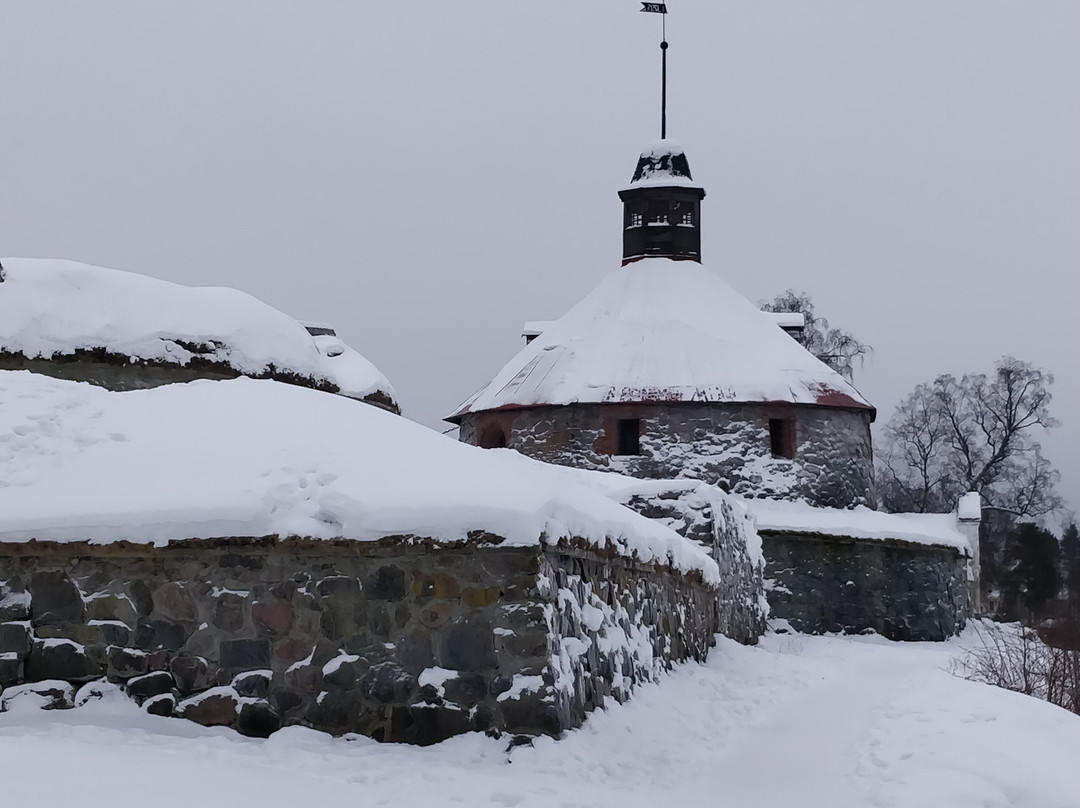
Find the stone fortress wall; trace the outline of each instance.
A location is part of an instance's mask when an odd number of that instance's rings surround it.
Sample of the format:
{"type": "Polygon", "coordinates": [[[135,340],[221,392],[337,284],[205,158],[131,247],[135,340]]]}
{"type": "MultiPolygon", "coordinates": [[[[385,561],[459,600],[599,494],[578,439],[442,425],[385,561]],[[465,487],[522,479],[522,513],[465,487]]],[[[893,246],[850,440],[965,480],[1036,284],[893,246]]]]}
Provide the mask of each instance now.
{"type": "Polygon", "coordinates": [[[616,471],[634,477],[660,479],[681,478],[699,479],[747,498],[800,499],[819,507],[846,508],[861,504],[873,508],[876,502],[869,411],[806,405],[731,403],[709,404],[660,402],[636,404],[587,404],[490,411],[462,416],[460,440],[480,446],[486,431],[497,428],[506,439],[506,446],[542,461],[588,469],[616,471]],[[769,419],[794,419],[794,459],[771,456],[769,419]],[[641,419],[640,456],[614,455],[618,419],[641,419]]]}
{"type": "MultiPolygon", "coordinates": [[[[338,734],[355,731],[382,740],[429,744],[468,730],[551,735],[578,724],[608,697],[624,700],[638,683],[652,680],[677,661],[705,658],[717,632],[756,639],[744,609],[722,608],[716,588],[697,573],[687,574],[582,545],[500,548],[495,537],[481,536],[448,547],[411,539],[364,542],[266,538],[182,541],[166,546],[33,542],[0,546],[0,707],[34,692],[56,707],[72,706],[78,688],[119,686],[151,711],[264,737],[282,726],[299,724],[338,734]]],[[[725,592],[744,584],[729,580],[725,592]]]]}
{"type": "MultiPolygon", "coordinates": [[[[189,382],[197,380],[222,380],[238,378],[243,374],[226,363],[199,358],[197,353],[201,347],[187,342],[182,346],[197,354],[189,364],[179,364],[131,358],[102,348],[76,350],[68,354],[61,354],[47,358],[30,358],[21,353],[8,351],[0,347],[0,370],[24,370],[68,381],[84,382],[115,391],[148,389],[168,384],[189,382]]],[[[310,378],[271,367],[267,372],[256,377],[300,386],[335,394],[340,393],[340,387],[328,381],[310,378]]],[[[398,414],[400,410],[396,402],[385,393],[377,390],[360,399],[364,402],[398,414]]]]}
{"type": "Polygon", "coordinates": [[[761,535],[766,559],[765,578],[771,618],[786,620],[795,631],[815,634],[836,632],[852,634],[873,631],[893,641],[941,641],[960,633],[971,613],[968,557],[955,548],[895,540],[862,540],[832,536],[798,535],[763,531],[761,535]]]}
{"type": "MultiPolygon", "coordinates": [[[[875,494],[869,411],[814,406],[733,404],[723,405],[661,403],[634,405],[596,404],[494,411],[466,415],[461,422],[461,440],[480,445],[485,432],[497,427],[508,439],[508,446],[542,461],[595,470],[609,470],[644,479],[679,477],[708,480],[748,499],[803,500],[816,507],[845,509],[861,505],[874,506],[875,494]],[[795,459],[772,457],[768,421],[773,418],[795,419],[795,459]],[[641,418],[640,456],[623,456],[612,454],[618,419],[641,418]]],[[[765,584],[771,617],[786,620],[794,629],[809,633],[875,631],[893,640],[943,640],[960,632],[971,613],[969,558],[955,548],[930,544],[824,535],[787,535],[762,532],[765,584]]],[[[691,509],[670,490],[664,495],[627,502],[648,517],[662,519],[683,535],[697,538],[691,509]]],[[[726,603],[739,603],[762,582],[751,574],[744,581],[746,592],[722,599],[726,603]]],[[[722,541],[713,545],[713,557],[723,564],[725,547],[722,541]]]]}

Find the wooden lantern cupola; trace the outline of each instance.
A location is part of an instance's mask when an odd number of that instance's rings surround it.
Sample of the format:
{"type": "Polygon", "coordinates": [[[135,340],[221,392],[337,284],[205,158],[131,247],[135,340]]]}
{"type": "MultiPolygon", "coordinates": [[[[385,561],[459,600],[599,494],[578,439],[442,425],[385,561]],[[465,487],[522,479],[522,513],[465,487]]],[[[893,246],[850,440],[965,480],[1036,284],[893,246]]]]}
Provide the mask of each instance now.
{"type": "Polygon", "coordinates": [[[642,153],[629,186],[618,192],[624,204],[623,265],[648,257],[663,257],[678,260],[701,261],[700,232],[700,204],[706,192],[693,182],[687,158],[682,148],[668,140],[662,140],[642,153]]]}

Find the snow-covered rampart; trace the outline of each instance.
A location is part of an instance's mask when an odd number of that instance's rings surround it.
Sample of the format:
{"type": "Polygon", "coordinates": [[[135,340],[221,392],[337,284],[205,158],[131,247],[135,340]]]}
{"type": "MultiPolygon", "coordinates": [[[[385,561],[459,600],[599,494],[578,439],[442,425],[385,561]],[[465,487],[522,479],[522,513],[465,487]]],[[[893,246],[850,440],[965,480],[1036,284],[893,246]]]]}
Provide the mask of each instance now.
{"type": "Polygon", "coordinates": [[[382,410],[292,385],[243,378],[116,392],[21,371],[0,371],[0,508],[0,543],[32,540],[165,543],[179,539],[270,535],[365,541],[403,535],[453,542],[475,533],[491,535],[493,543],[522,546],[573,538],[651,563],[669,564],[681,572],[699,572],[708,582],[718,582],[718,569],[706,551],[666,526],[638,515],[578,479],[579,472],[538,463],[509,451],[490,452],[470,447],[382,410]]]}
{"type": "Polygon", "coordinates": [[[386,378],[365,358],[337,340],[335,350],[326,350],[299,322],[246,293],[230,288],[189,287],[142,275],[61,260],[3,258],[5,277],[0,289],[0,367],[29,367],[125,389],[193,378],[242,375],[296,382],[396,409],[396,394],[386,378]]]}

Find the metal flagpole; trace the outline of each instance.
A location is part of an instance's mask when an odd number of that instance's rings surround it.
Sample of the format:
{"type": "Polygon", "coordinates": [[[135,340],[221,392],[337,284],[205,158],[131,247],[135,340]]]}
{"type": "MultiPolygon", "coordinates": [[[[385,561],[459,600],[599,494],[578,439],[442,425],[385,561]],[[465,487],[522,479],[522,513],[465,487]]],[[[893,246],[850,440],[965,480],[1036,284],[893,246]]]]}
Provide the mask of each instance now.
{"type": "Polygon", "coordinates": [[[666,3],[642,2],[641,12],[658,13],[662,15],[662,40],[660,44],[662,56],[662,82],[661,105],[661,140],[666,139],[666,110],[667,60],[668,43],[666,39],[666,16],[667,12],[666,3]]]}
{"type": "Polygon", "coordinates": [[[666,139],[666,80],[667,74],[666,59],[668,44],[665,38],[661,43],[662,59],[662,99],[661,122],[661,140],[666,139]]]}

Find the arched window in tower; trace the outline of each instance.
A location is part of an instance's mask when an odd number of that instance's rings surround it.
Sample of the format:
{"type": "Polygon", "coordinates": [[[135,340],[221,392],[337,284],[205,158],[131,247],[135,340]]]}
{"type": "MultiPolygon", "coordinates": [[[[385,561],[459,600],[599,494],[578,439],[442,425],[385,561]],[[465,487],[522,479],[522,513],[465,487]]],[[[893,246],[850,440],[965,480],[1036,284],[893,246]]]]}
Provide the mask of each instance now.
{"type": "Polygon", "coordinates": [[[485,449],[502,448],[506,448],[508,444],[506,433],[500,425],[495,423],[490,423],[483,426],[480,431],[478,437],[478,446],[485,449]]]}

